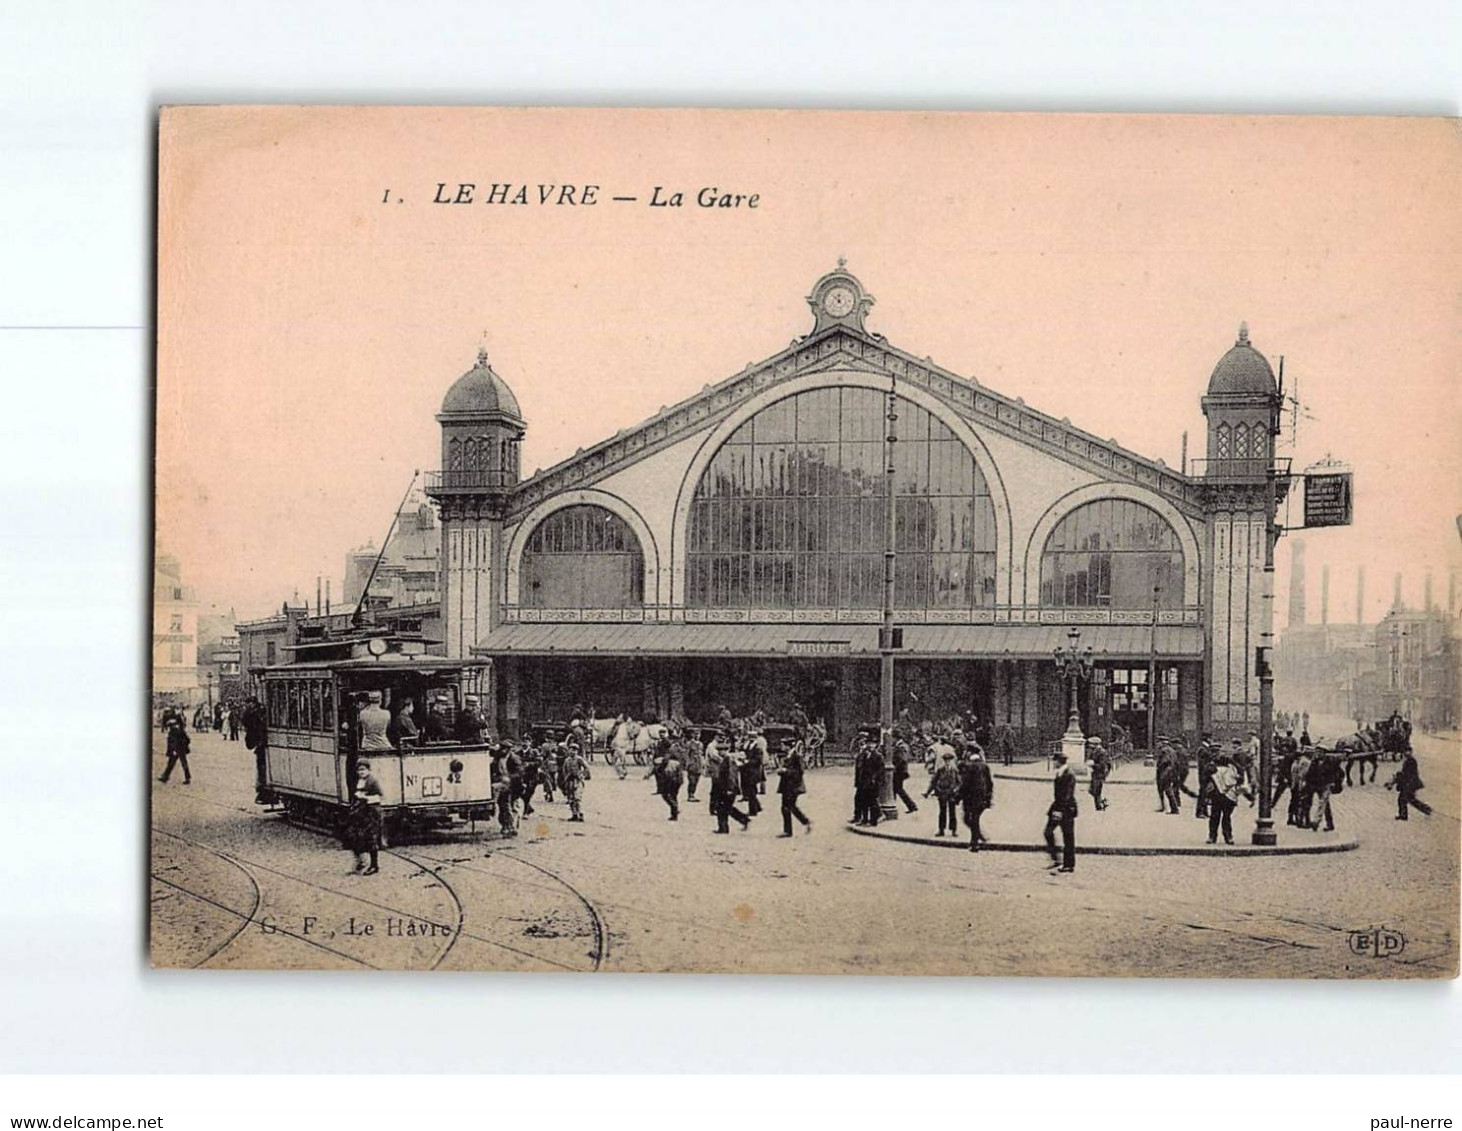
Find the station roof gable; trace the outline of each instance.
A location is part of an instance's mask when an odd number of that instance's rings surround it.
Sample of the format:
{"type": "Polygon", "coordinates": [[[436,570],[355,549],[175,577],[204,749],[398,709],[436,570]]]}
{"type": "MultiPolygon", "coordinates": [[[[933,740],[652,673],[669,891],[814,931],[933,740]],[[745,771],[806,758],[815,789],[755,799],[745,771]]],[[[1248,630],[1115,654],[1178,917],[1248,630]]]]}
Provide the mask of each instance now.
{"type": "Polygon", "coordinates": [[[1045,453],[1109,479],[1147,486],[1192,515],[1201,515],[1201,482],[1077,427],[1026,405],[1020,398],[1012,398],[889,344],[884,337],[841,324],[793,341],[788,348],[725,379],[631,427],[519,483],[513,494],[509,514],[520,514],[560,491],[584,487],[659,449],[714,424],[749,399],[778,384],[820,372],[851,370],[895,378],[937,397],[970,422],[1010,436],[1045,453]]]}

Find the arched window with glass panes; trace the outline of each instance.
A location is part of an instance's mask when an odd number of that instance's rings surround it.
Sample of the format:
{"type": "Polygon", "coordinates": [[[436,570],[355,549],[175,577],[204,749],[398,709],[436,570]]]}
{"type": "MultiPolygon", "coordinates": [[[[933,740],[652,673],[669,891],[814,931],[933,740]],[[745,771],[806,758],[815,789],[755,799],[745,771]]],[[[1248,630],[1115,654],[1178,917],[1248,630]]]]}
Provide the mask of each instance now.
{"type": "MultiPolygon", "coordinates": [[[[874,389],[831,387],[802,392],[767,406],[736,430],[712,459],[696,487],[689,518],[684,601],[690,607],[830,610],[880,607],[883,597],[883,555],[886,538],[885,445],[887,397],[874,389]]],[[[899,398],[895,468],[897,566],[895,600],[899,608],[962,609],[995,603],[996,525],[989,486],[965,444],[925,408],[899,398]]]]}
{"type": "Polygon", "coordinates": [[[531,608],[562,609],[610,609],[640,606],[644,604],[644,558],[637,536],[622,518],[605,508],[592,505],[575,505],[556,510],[541,521],[529,535],[520,564],[520,605],[531,608]]]}
{"type": "Polygon", "coordinates": [[[1158,608],[1180,608],[1183,604],[1184,556],[1176,533],[1164,517],[1151,508],[1129,499],[1101,499],[1079,506],[1060,520],[1048,536],[1041,559],[1041,606],[1049,607],[1151,610],[1156,586],[1158,608]]]}

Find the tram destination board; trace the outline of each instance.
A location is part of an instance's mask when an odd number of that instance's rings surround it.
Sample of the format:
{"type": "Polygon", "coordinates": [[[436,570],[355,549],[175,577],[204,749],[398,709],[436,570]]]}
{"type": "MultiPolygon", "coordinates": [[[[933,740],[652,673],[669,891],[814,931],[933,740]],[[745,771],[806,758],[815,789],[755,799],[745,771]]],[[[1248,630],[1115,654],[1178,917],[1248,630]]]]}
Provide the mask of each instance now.
{"type": "Polygon", "coordinates": [[[1353,514],[1352,474],[1348,472],[1306,474],[1304,493],[1304,527],[1309,528],[1351,525],[1353,514]]]}

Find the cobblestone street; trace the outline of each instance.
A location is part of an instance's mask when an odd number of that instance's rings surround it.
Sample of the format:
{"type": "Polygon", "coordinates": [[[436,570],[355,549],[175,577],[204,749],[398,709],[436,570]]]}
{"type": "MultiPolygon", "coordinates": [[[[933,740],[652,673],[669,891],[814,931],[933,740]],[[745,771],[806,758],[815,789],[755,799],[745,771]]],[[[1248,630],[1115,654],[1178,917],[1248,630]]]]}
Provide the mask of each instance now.
{"type": "MultiPolygon", "coordinates": [[[[1347,790],[1335,801],[1338,834],[1360,840],[1354,852],[1259,859],[1082,855],[1074,876],[1048,875],[1044,855],[1030,851],[966,852],[854,835],[846,825],[851,795],[849,770],[812,771],[805,804],[814,832],[781,840],[776,796],[748,831],[717,837],[705,803],[685,803],[678,823],[638,773],[621,782],[600,762],[587,791],[585,824],[569,824],[565,806],[540,802],[514,841],[484,827],[391,847],[379,877],[356,877],[337,841],[251,807],[252,759],[243,747],[209,734],[195,739],[194,785],[154,783],[153,934],[156,959],[171,964],[651,971],[688,968],[742,971],[1296,977],[1438,977],[1456,965],[1458,786],[1455,747],[1422,737],[1420,762],[1435,816],[1396,823],[1394,794],[1377,785],[1347,790]],[[1406,950],[1390,959],[1355,956],[1349,932],[1376,927],[1402,932],[1406,950]]],[[[1150,791],[1133,784],[1112,789],[1112,809],[1097,815],[1085,803],[1077,831],[1084,844],[1132,838],[1164,821],[1175,838],[1202,844],[1207,826],[1191,817],[1157,817],[1150,791]]],[[[986,830],[996,842],[1039,845],[1048,788],[1043,783],[1000,780],[986,830]]],[[[899,835],[933,835],[937,814],[932,803],[896,822],[899,835]]],[[[1255,809],[1237,813],[1236,839],[1247,840],[1255,809]]],[[[1324,836],[1282,826],[1281,845],[1324,836]]],[[[910,786],[922,793],[922,769],[910,786]]]]}

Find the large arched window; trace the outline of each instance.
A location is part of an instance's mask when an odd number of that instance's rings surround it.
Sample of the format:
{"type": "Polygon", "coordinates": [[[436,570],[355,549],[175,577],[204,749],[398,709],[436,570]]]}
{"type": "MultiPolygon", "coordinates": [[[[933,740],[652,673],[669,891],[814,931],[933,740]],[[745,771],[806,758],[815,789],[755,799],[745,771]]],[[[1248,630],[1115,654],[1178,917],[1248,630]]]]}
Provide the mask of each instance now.
{"type": "Polygon", "coordinates": [[[1048,537],[1041,560],[1041,605],[1051,607],[1151,609],[1154,585],[1159,586],[1158,602],[1161,609],[1183,606],[1184,560],[1178,537],[1165,518],[1145,505],[1128,499],[1101,499],[1082,505],[1063,517],[1048,537]]]}
{"type": "Polygon", "coordinates": [[[607,609],[642,605],[644,600],[644,559],[637,537],[624,520],[603,507],[576,504],[553,512],[533,530],[522,553],[520,581],[520,604],[535,608],[584,608],[607,609]]]}
{"type": "MultiPolygon", "coordinates": [[[[876,608],[881,606],[886,519],[884,460],[886,396],[871,389],[834,387],[803,392],[770,405],[740,427],[716,453],[696,488],[689,520],[685,601],[691,607],[744,607],[790,609],[876,608]]],[[[896,451],[897,538],[896,603],[903,608],[967,608],[994,602],[996,527],[990,491],[968,448],[942,422],[921,407],[900,398],[896,451]]]]}

